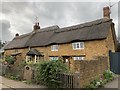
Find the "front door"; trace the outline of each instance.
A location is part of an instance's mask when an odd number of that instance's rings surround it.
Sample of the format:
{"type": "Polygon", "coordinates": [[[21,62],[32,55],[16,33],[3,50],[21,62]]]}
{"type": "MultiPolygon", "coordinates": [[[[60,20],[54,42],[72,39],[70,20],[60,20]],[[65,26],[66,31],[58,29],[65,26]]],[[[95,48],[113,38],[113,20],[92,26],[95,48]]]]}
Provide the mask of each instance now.
{"type": "Polygon", "coordinates": [[[68,68],[69,70],[70,68],[70,62],[71,64],[70,60],[70,56],[63,56],[63,59],[66,64],[67,64],[68,68]]]}

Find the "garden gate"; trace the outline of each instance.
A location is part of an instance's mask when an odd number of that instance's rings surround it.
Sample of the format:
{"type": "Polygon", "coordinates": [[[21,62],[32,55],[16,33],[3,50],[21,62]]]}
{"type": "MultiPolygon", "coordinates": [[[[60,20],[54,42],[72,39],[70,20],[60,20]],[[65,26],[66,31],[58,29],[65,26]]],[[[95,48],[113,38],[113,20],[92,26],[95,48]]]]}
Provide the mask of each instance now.
{"type": "Polygon", "coordinates": [[[116,74],[120,74],[120,52],[111,52],[110,50],[109,54],[110,62],[110,70],[116,74]]]}

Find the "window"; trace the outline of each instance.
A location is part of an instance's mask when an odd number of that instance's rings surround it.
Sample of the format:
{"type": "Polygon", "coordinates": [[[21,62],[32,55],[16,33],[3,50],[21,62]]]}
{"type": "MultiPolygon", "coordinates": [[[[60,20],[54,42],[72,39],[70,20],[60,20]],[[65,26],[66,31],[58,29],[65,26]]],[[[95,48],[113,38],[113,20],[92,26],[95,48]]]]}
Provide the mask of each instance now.
{"type": "Polygon", "coordinates": [[[17,50],[16,48],[14,52],[17,53],[18,52],[18,48],[17,50]]]}
{"type": "Polygon", "coordinates": [[[84,60],[85,58],[86,57],[82,57],[76,56],[72,58],[75,60],[84,60]]]}
{"type": "Polygon", "coordinates": [[[40,62],[40,56],[37,56],[36,58],[36,62],[40,62]]]}
{"type": "Polygon", "coordinates": [[[74,42],[76,43],[72,43],[72,46],[74,50],[80,49],[84,49],[84,42],[74,42]]]}
{"type": "Polygon", "coordinates": [[[52,57],[50,57],[50,60],[58,60],[58,57],[56,56],[52,57]]]}
{"type": "Polygon", "coordinates": [[[36,58],[36,62],[39,62],[44,60],[44,56],[37,56],[36,58]]]}
{"type": "Polygon", "coordinates": [[[58,45],[52,45],[51,47],[51,51],[58,51],[58,45]]]}
{"type": "Polygon", "coordinates": [[[26,62],[32,62],[32,57],[30,56],[26,56],[26,62]]]}

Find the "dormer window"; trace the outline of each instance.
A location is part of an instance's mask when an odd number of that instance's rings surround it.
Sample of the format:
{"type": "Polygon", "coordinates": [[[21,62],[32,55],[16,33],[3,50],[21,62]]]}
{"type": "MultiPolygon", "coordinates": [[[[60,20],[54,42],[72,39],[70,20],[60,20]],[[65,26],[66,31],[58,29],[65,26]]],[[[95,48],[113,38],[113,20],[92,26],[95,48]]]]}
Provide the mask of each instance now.
{"type": "Polygon", "coordinates": [[[51,47],[51,51],[58,51],[58,45],[52,45],[51,47]]]}
{"type": "Polygon", "coordinates": [[[73,50],[84,49],[84,42],[74,42],[76,43],[72,43],[73,50]]]}

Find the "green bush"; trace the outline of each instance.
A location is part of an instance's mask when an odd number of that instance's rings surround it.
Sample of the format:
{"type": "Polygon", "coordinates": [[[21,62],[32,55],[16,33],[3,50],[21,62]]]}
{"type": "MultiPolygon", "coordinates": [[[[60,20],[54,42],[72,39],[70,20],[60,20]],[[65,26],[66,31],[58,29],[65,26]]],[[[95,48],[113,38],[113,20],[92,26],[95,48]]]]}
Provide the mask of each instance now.
{"type": "Polygon", "coordinates": [[[112,81],[114,77],[113,71],[112,73],[110,70],[106,70],[103,74],[103,75],[107,82],[112,81]]]}
{"type": "Polygon", "coordinates": [[[20,61],[16,66],[18,66],[15,68],[23,69],[24,69],[24,68],[27,64],[25,60],[20,61]]]}
{"type": "Polygon", "coordinates": [[[14,75],[10,73],[8,73],[4,76],[7,78],[9,78],[13,80],[17,80],[21,81],[21,76],[19,75],[14,75]]]}
{"type": "Polygon", "coordinates": [[[90,85],[84,86],[86,87],[82,89],[84,90],[96,90],[96,87],[92,84],[88,84],[90,85]]]}
{"type": "Polygon", "coordinates": [[[113,72],[109,71],[111,70],[107,70],[102,74],[104,75],[100,78],[97,78],[90,83],[89,85],[85,86],[85,90],[95,90],[100,87],[102,87],[108,82],[113,80],[114,76],[113,72]]]}
{"type": "Polygon", "coordinates": [[[7,63],[10,64],[14,64],[14,58],[10,56],[6,56],[5,59],[5,61],[9,62],[7,63]]]}
{"type": "Polygon", "coordinates": [[[52,61],[45,62],[38,64],[38,65],[36,69],[35,80],[37,83],[41,83],[47,85],[49,87],[53,88],[57,88],[57,86],[58,86],[60,82],[58,80],[56,75],[59,73],[67,72],[67,70],[65,64],[64,64],[59,60],[56,60],[52,61]]]}

